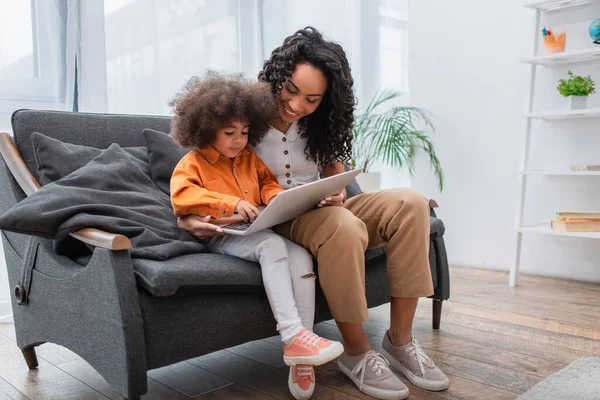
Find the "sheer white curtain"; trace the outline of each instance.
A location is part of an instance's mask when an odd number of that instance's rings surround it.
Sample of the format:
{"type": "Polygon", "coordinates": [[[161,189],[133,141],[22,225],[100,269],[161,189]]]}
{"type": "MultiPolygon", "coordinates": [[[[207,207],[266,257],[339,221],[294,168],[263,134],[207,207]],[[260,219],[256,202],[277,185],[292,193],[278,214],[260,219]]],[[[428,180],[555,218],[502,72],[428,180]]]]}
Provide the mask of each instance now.
{"type": "Polygon", "coordinates": [[[78,10],[79,0],[22,0],[0,2],[0,15],[5,17],[0,25],[0,130],[10,131],[10,115],[16,108],[39,108],[73,110],[75,87],[75,66],[78,48],[78,10]]]}
{"type": "MultiPolygon", "coordinates": [[[[83,24],[82,63],[86,63],[86,38],[103,37],[95,42],[106,47],[104,70],[96,73],[93,79],[82,78],[82,86],[90,85],[90,90],[82,90],[80,97],[80,110],[149,114],[169,114],[168,102],[192,75],[201,74],[208,68],[236,72],[243,71],[248,77],[255,77],[264,61],[275,47],[279,46],[285,37],[310,24],[323,32],[326,37],[342,44],[348,55],[356,82],[357,96],[361,104],[366,103],[381,84],[406,90],[406,16],[407,0],[263,0],[103,0],[103,32],[97,27],[87,28],[87,24],[83,24]],[[100,101],[94,106],[84,105],[92,97],[98,98],[104,95],[107,102],[100,101]],[[104,88],[98,78],[106,77],[104,88]]],[[[99,68],[97,64],[82,68],[84,75],[89,68],[99,68]]],[[[98,0],[83,3],[85,7],[98,0]]]]}
{"type": "MultiPolygon", "coordinates": [[[[75,103],[75,91],[79,45],[79,0],[20,0],[18,1],[0,1],[0,14],[4,17],[0,25],[0,131],[11,132],[10,117],[15,110],[20,108],[72,110],[75,103]]],[[[3,250],[0,241],[0,323],[11,320],[10,294],[3,250]]]]}
{"type": "Polygon", "coordinates": [[[168,102],[190,77],[209,69],[236,71],[240,70],[238,31],[238,0],[203,1],[110,0],[104,1],[106,48],[107,111],[119,113],[168,114],[168,102]]]}

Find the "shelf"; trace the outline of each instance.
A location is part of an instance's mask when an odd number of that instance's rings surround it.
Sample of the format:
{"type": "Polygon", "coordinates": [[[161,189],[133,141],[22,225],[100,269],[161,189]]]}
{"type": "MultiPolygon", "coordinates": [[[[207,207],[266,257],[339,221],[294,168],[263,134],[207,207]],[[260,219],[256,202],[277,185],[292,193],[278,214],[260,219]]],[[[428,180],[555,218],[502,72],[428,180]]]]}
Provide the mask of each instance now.
{"type": "Polygon", "coordinates": [[[573,237],[593,239],[600,239],[600,232],[568,232],[556,231],[551,229],[550,223],[544,223],[540,224],[527,226],[520,228],[516,228],[516,231],[523,233],[533,233],[560,236],[573,237]]]}
{"type": "Polygon", "coordinates": [[[600,45],[595,48],[573,51],[535,57],[526,58],[521,60],[522,63],[538,64],[539,65],[549,66],[574,63],[578,63],[594,61],[600,61],[600,45]]]}
{"type": "Polygon", "coordinates": [[[590,118],[600,118],[600,108],[595,109],[590,109],[571,111],[550,112],[534,113],[526,115],[525,114],[525,118],[537,119],[550,120],[573,119],[590,118]]]}
{"type": "Polygon", "coordinates": [[[600,176],[600,171],[582,171],[560,170],[529,170],[520,172],[523,175],[533,175],[554,176],[600,176]]]}
{"type": "Polygon", "coordinates": [[[538,0],[534,1],[528,1],[523,6],[541,11],[553,11],[568,8],[584,5],[586,4],[598,2],[598,0],[538,0]]]}

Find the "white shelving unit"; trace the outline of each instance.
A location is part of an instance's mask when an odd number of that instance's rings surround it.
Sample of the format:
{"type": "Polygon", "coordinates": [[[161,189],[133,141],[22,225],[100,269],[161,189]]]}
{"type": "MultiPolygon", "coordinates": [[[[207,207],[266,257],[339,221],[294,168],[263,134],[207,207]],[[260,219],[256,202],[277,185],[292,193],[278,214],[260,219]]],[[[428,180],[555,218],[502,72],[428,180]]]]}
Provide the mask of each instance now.
{"type": "Polygon", "coordinates": [[[549,176],[600,176],[600,171],[582,171],[560,170],[527,170],[521,172],[521,175],[528,175],[549,176]]]}
{"type": "Polygon", "coordinates": [[[600,59],[600,45],[598,49],[594,48],[576,51],[565,52],[556,54],[526,58],[521,60],[521,62],[526,63],[548,66],[568,64],[581,63],[600,59]]]}
{"type": "Polygon", "coordinates": [[[523,221],[525,205],[528,176],[572,176],[591,177],[588,179],[597,179],[600,175],[599,171],[542,170],[529,168],[528,164],[532,126],[532,121],[536,119],[547,120],[563,120],[589,118],[600,118],[600,109],[590,109],[571,111],[564,111],[532,112],[535,99],[535,86],[537,69],[541,67],[549,68],[565,64],[586,63],[600,63],[600,47],[542,56],[538,56],[541,18],[543,13],[594,3],[600,3],[600,0],[538,0],[527,2],[524,6],[535,10],[534,46],[532,56],[521,60],[522,63],[530,64],[529,89],[527,100],[527,108],[524,116],[525,124],[521,153],[519,197],[516,231],[517,235],[515,261],[510,270],[509,286],[514,286],[518,285],[518,276],[521,258],[522,234],[529,233],[579,238],[600,239],[600,232],[564,232],[551,230],[550,221],[530,226],[524,226],[523,221]]]}
{"type": "Polygon", "coordinates": [[[538,0],[534,1],[529,1],[525,3],[525,7],[531,8],[536,10],[545,12],[558,10],[566,8],[588,4],[593,2],[597,0],[538,0]]]}
{"type": "Polygon", "coordinates": [[[600,118],[600,109],[586,109],[584,110],[567,111],[555,112],[531,113],[526,114],[525,117],[532,119],[555,120],[573,119],[592,118],[600,118]]]}
{"type": "Polygon", "coordinates": [[[553,230],[551,228],[550,222],[527,226],[515,229],[521,233],[532,233],[548,235],[556,236],[573,237],[593,239],[600,239],[600,232],[565,232],[553,230]]]}

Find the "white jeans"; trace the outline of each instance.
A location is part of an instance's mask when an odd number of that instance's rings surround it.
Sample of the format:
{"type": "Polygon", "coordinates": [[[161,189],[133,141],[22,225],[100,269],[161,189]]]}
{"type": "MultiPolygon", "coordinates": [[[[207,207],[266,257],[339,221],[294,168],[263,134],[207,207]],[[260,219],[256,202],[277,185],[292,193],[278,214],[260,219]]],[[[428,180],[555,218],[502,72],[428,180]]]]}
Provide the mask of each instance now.
{"type": "Polygon", "coordinates": [[[309,330],[313,328],[315,308],[315,280],[312,255],[305,249],[268,229],[245,236],[229,235],[213,238],[205,243],[211,252],[234,256],[250,261],[259,262],[261,267],[263,282],[269,302],[277,324],[277,329],[285,343],[289,344],[300,330],[304,327],[309,330]]]}

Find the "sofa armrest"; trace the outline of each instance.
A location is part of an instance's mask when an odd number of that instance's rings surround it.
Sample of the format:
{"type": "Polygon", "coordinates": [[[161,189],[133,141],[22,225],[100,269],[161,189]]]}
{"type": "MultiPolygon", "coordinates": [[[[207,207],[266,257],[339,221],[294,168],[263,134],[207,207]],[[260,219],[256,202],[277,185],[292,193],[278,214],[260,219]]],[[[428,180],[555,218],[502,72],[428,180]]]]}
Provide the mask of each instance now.
{"type": "MultiPolygon", "coordinates": [[[[23,191],[28,196],[39,190],[40,184],[31,173],[22,158],[14,144],[9,134],[5,132],[0,132],[0,153],[13,176],[23,191]]],[[[126,236],[111,233],[92,228],[85,228],[72,233],[71,236],[89,245],[112,250],[126,250],[132,247],[130,240],[126,236]]]]}
{"type": "Polygon", "coordinates": [[[26,195],[28,196],[39,190],[40,185],[31,173],[16,148],[9,134],[5,132],[0,132],[0,152],[13,176],[26,195]]]}

